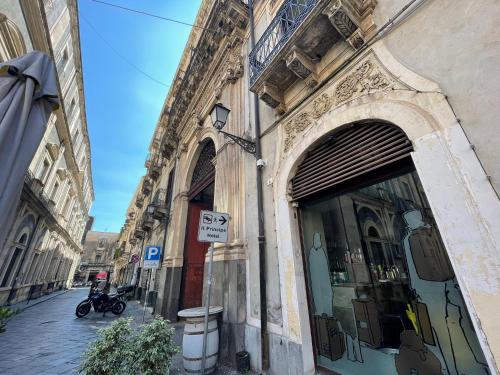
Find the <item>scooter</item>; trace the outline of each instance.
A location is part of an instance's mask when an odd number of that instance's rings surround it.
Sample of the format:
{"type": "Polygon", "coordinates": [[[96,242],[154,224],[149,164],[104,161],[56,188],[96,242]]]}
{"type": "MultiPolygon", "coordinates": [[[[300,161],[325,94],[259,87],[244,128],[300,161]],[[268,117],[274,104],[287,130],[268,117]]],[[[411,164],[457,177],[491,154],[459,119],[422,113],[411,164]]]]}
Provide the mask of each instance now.
{"type": "Polygon", "coordinates": [[[95,312],[103,313],[103,317],[107,311],[111,311],[114,315],[118,315],[122,314],[126,307],[125,298],[125,294],[133,290],[133,286],[123,286],[118,288],[117,289],[117,293],[109,295],[106,294],[96,288],[91,287],[88,298],[78,304],[75,313],[78,318],[81,318],[87,315],[93,306],[95,312]]]}

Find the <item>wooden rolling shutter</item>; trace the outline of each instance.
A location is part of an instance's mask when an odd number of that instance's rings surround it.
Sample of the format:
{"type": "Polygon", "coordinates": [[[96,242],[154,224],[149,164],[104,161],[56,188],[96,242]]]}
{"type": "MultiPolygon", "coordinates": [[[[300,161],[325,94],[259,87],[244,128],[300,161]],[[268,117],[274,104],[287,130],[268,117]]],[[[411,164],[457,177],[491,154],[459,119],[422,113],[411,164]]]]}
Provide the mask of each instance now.
{"type": "Polygon", "coordinates": [[[390,164],[409,156],[412,149],[411,143],[401,129],[392,125],[383,123],[372,123],[368,124],[357,124],[341,130],[330,137],[311,151],[300,165],[295,176],[292,180],[292,199],[299,199],[336,186],[349,180],[376,169],[390,164]]]}

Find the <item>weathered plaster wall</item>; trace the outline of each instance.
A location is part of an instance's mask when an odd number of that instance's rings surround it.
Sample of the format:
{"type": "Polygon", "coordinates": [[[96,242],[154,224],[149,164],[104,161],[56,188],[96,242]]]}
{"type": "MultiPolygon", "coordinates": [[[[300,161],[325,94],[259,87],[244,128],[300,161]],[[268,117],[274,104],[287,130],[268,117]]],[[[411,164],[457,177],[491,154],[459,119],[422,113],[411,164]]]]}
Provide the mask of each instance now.
{"type": "MultiPolygon", "coordinates": [[[[500,95],[500,29],[497,24],[500,17],[500,3],[495,0],[470,1],[464,0],[426,0],[423,4],[394,26],[392,32],[383,39],[391,53],[404,65],[415,72],[436,82],[448,96],[451,104],[462,121],[462,125],[471,142],[475,145],[477,153],[488,174],[492,177],[492,183],[497,191],[500,192],[500,141],[498,121],[500,117],[500,107],[497,102],[500,95]]],[[[379,0],[375,12],[375,20],[378,27],[383,24],[408,2],[407,0],[379,0]]]]}

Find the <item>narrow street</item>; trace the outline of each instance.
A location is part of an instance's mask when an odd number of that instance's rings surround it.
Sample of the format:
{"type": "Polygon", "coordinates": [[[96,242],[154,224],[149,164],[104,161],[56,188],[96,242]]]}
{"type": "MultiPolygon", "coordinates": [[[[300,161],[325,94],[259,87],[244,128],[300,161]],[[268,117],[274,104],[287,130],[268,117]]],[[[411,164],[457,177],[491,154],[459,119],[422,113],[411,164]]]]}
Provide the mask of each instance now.
{"type": "MultiPolygon", "coordinates": [[[[79,319],[74,314],[76,305],[88,295],[88,287],[70,290],[49,300],[31,307],[14,317],[8,324],[6,332],[0,335],[0,373],[6,375],[13,375],[22,374],[26,375],[65,374],[71,374],[76,372],[80,363],[80,357],[87,347],[88,343],[96,338],[98,329],[103,328],[111,324],[116,318],[113,314],[107,313],[105,317],[92,311],[87,317],[79,319]]],[[[135,322],[140,322],[142,318],[142,307],[135,302],[129,302],[123,316],[127,317],[133,316],[135,322]]],[[[18,307],[23,307],[21,303],[18,307]]]]}
{"type": "MultiPolygon", "coordinates": [[[[78,319],[74,313],[76,305],[88,295],[88,288],[74,288],[45,301],[30,307],[9,321],[6,332],[0,335],[0,375],[43,375],[74,374],[78,373],[81,357],[90,342],[97,338],[97,331],[110,325],[117,318],[111,313],[104,315],[91,311],[85,318],[78,319]]],[[[129,301],[122,317],[133,317],[135,325],[141,324],[143,315],[143,308],[135,301],[129,301]]],[[[182,354],[178,353],[174,358],[170,371],[172,375],[184,373],[182,367],[182,354]]],[[[176,330],[175,343],[181,347],[183,323],[178,323],[173,325],[176,330]]],[[[217,374],[237,374],[234,370],[229,367],[220,365],[217,374]]],[[[146,321],[152,317],[148,310],[145,315],[146,321]]],[[[23,308],[23,302],[15,307],[23,308]]]]}

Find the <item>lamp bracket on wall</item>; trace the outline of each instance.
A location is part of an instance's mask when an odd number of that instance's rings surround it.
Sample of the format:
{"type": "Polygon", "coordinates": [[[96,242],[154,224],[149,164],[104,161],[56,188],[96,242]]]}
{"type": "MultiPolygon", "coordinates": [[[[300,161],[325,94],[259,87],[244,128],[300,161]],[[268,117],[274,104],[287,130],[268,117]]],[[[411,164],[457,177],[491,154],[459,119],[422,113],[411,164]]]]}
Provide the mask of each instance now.
{"type": "Polygon", "coordinates": [[[225,137],[230,139],[232,140],[240,146],[247,152],[251,154],[255,155],[256,151],[256,143],[245,139],[226,132],[221,130],[218,131],[223,134],[224,134],[225,137]]]}

